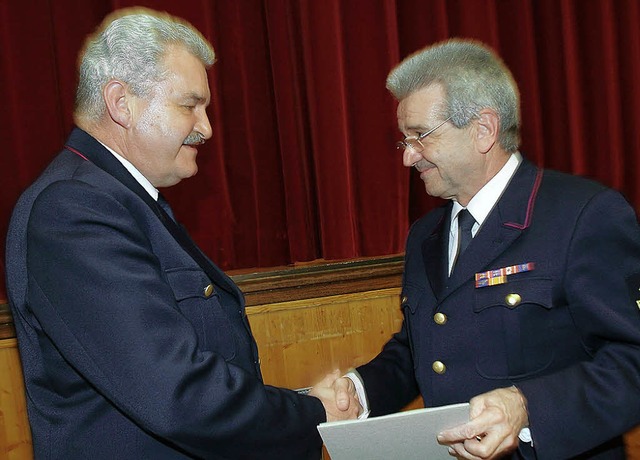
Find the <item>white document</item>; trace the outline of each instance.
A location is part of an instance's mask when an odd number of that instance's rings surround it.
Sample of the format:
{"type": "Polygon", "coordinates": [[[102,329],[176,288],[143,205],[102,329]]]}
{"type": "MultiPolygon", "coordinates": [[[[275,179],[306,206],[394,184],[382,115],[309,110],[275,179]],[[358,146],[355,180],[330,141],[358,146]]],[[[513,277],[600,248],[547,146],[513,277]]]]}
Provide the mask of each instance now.
{"type": "Polygon", "coordinates": [[[379,417],[373,417],[366,419],[323,423],[317,426],[332,460],[387,460],[391,459],[414,460],[426,460],[451,459],[446,446],[438,445],[436,437],[440,431],[465,423],[469,420],[469,403],[406,411],[379,417]]]}

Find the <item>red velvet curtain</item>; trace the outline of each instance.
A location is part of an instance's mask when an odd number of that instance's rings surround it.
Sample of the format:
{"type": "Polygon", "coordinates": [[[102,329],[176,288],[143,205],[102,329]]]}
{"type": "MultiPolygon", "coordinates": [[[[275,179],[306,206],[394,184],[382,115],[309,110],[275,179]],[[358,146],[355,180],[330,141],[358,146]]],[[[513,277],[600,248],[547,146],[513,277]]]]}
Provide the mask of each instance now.
{"type": "Polygon", "coordinates": [[[0,1],[0,138],[5,146],[1,155],[0,238],[4,239],[9,215],[17,198],[60,148],[72,127],[76,56],[85,36],[112,10],[136,4],[170,12],[191,21],[213,43],[219,59],[210,72],[213,101],[209,111],[215,136],[199,153],[200,174],[165,192],[180,218],[206,253],[224,268],[265,267],[319,259],[336,259],[401,253],[408,224],[439,202],[427,196],[418,177],[404,168],[393,146],[399,136],[395,124],[395,104],[384,88],[385,77],[392,66],[408,54],[432,42],[453,36],[477,38],[495,47],[513,71],[521,89],[523,121],[523,153],[539,165],[593,177],[623,192],[637,209],[640,205],[640,189],[635,176],[640,168],[640,94],[635,84],[640,78],[640,3],[633,0],[184,0],[8,0],[0,1]]]}

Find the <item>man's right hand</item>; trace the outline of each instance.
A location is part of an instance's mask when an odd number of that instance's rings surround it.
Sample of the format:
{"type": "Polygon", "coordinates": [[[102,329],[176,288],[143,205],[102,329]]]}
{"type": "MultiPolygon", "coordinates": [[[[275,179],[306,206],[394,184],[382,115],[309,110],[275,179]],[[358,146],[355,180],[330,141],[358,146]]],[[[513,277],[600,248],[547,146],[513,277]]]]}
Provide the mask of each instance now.
{"type": "Polygon", "coordinates": [[[362,407],[357,396],[355,386],[351,380],[345,377],[341,377],[340,369],[335,371],[327,375],[309,391],[309,395],[316,397],[323,403],[326,413],[328,422],[340,420],[356,419],[362,411],[362,407]]]}

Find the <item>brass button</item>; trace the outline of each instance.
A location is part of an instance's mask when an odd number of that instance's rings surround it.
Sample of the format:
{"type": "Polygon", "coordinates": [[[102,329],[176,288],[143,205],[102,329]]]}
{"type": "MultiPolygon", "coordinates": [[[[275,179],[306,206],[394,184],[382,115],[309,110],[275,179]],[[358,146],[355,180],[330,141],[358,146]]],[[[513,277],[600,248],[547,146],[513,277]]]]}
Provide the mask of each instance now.
{"type": "Polygon", "coordinates": [[[438,374],[444,374],[446,371],[446,366],[440,361],[436,361],[432,363],[432,370],[438,374]]]}
{"type": "Polygon", "coordinates": [[[444,314],[439,312],[435,314],[433,318],[435,323],[439,325],[442,325],[446,323],[447,321],[447,316],[444,314]]]}
{"type": "Polygon", "coordinates": [[[514,307],[520,304],[522,299],[520,295],[515,293],[510,293],[512,294],[508,294],[505,298],[505,301],[509,307],[514,307]]]}
{"type": "Polygon", "coordinates": [[[205,297],[208,298],[213,294],[214,290],[214,288],[212,284],[208,284],[204,289],[204,291],[203,292],[205,297]]]}
{"type": "Polygon", "coordinates": [[[401,303],[404,304],[408,301],[408,297],[407,296],[403,296],[401,300],[401,303]]]}

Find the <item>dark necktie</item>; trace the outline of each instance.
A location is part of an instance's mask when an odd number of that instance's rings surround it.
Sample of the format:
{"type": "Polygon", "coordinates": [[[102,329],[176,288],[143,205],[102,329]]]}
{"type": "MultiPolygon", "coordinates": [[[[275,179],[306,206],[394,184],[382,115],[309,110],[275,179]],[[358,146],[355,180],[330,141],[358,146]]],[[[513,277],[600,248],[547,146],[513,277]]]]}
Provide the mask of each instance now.
{"type": "Polygon", "coordinates": [[[235,296],[237,289],[234,289],[233,282],[229,279],[212,264],[191,238],[183,226],[178,223],[169,204],[162,194],[158,193],[157,206],[163,211],[159,216],[165,226],[171,233],[176,240],[203,270],[217,287],[220,287],[235,296]]]}
{"type": "Polygon", "coordinates": [[[158,196],[157,202],[159,205],[166,213],[171,219],[175,221],[175,217],[173,212],[169,204],[162,194],[159,193],[158,196]]]}
{"type": "Polygon", "coordinates": [[[466,209],[462,209],[459,213],[457,218],[458,220],[458,249],[456,257],[456,263],[469,244],[473,237],[472,234],[472,230],[473,226],[476,222],[470,212],[466,209]]]}

